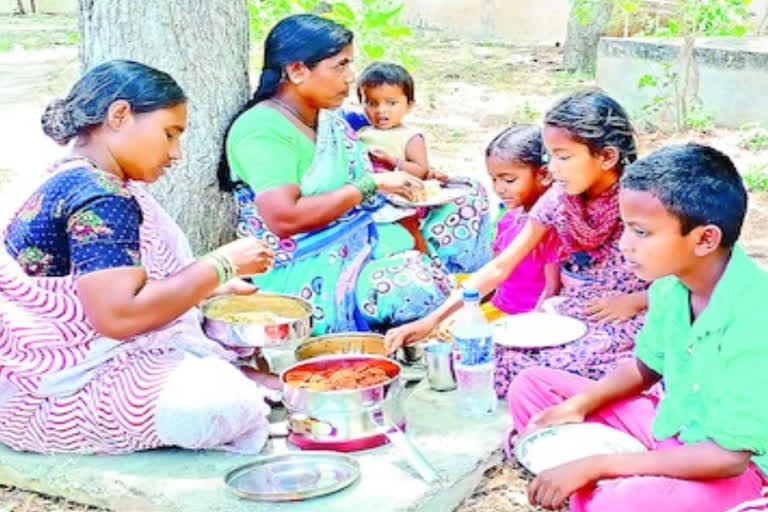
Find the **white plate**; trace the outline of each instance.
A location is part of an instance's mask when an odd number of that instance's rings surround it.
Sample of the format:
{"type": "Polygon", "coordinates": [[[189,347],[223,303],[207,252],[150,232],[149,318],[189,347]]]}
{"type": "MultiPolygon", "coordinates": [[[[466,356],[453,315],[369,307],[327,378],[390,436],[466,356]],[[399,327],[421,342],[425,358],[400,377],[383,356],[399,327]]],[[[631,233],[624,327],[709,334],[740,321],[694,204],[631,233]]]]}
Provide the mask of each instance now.
{"type": "Polygon", "coordinates": [[[540,312],[529,312],[503,317],[493,322],[492,327],[494,342],[501,346],[517,348],[537,348],[557,346],[573,341],[583,336],[588,331],[585,323],[577,319],[562,315],[540,312]]]}
{"type": "Polygon", "coordinates": [[[575,460],[594,455],[639,452],[648,451],[640,441],[628,434],[599,423],[575,423],[554,426],[545,428],[524,436],[518,440],[515,446],[515,458],[530,471],[535,474],[575,460]]]}
{"type": "Polygon", "coordinates": [[[471,186],[463,184],[456,183],[445,186],[440,186],[440,193],[436,194],[424,201],[412,202],[396,194],[386,194],[387,200],[394,205],[407,208],[422,207],[428,207],[437,206],[449,203],[468,194],[471,190],[471,186]]]}

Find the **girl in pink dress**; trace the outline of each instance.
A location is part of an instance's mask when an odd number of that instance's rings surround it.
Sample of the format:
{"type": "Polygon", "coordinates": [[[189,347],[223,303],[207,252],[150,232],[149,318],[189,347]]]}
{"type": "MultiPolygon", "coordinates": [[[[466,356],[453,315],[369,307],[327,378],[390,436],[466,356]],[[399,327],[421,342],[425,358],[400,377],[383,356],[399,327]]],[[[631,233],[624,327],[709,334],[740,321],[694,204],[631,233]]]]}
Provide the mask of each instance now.
{"type": "MultiPolygon", "coordinates": [[[[496,194],[508,210],[499,220],[493,246],[494,254],[500,254],[520,233],[534,204],[550,188],[551,179],[544,163],[540,128],[530,125],[521,125],[504,130],[492,140],[486,150],[486,166],[496,194]]],[[[550,232],[541,243],[530,253],[495,291],[491,303],[498,311],[491,312],[491,316],[526,312],[539,307],[544,300],[557,294],[559,290],[559,273],[557,239],[554,232],[550,232]]]]}

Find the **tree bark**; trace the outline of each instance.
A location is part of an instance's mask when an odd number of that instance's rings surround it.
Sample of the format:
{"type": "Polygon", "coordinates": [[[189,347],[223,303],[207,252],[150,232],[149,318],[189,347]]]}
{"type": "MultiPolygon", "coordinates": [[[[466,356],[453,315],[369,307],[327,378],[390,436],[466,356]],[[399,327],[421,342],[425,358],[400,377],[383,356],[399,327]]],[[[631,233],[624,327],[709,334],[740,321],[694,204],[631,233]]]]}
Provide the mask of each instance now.
{"type": "Polygon", "coordinates": [[[188,126],[182,141],[183,157],[160,182],[152,186],[152,192],[187,235],[197,254],[234,239],[234,203],[231,195],[219,193],[216,181],[216,169],[221,151],[224,132],[231,118],[245,102],[249,94],[248,65],[249,61],[247,0],[167,0],[160,2],[125,0],[79,0],[80,54],[83,71],[107,60],[120,58],[135,60],[168,72],[180,83],[188,98],[188,126]]]}
{"type": "Polygon", "coordinates": [[[33,14],[37,12],[36,7],[36,0],[30,0],[30,10],[33,14]]]}
{"type": "Polygon", "coordinates": [[[591,0],[589,21],[585,25],[575,14],[576,0],[571,0],[572,6],[568,24],[566,41],[564,47],[563,68],[568,71],[594,74],[596,67],[598,43],[611,20],[614,3],[610,0],[591,0]]]}
{"type": "Polygon", "coordinates": [[[757,35],[768,35],[768,7],[766,7],[766,11],[760,23],[758,28],[757,35]]]}

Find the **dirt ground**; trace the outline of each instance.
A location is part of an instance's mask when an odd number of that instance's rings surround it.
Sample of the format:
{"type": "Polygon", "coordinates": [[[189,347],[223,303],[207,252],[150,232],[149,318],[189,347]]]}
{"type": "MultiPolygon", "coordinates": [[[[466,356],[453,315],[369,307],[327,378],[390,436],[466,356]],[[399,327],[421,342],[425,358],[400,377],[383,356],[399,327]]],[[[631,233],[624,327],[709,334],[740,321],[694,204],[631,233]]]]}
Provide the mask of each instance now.
{"type": "MultiPolygon", "coordinates": [[[[417,103],[409,121],[425,130],[432,163],[448,172],[467,174],[486,180],[483,164],[483,148],[493,136],[510,123],[536,122],[557,97],[571,90],[595,85],[590,79],[565,73],[560,70],[560,49],[547,47],[514,47],[498,44],[475,44],[464,41],[441,40],[434,36],[425,36],[416,48],[423,65],[415,72],[417,103]]],[[[62,36],[58,38],[40,38],[41,43],[28,49],[0,50],[0,139],[6,142],[0,156],[0,216],[8,213],[8,208],[25,197],[46,165],[63,151],[44,137],[39,128],[39,117],[43,107],[53,95],[63,96],[80,72],[76,48],[65,43],[73,39],[62,36]]],[[[529,477],[515,464],[505,464],[489,470],[475,494],[458,508],[458,512],[520,512],[534,510],[527,503],[525,488],[529,477]]],[[[749,151],[739,147],[744,131],[713,129],[707,132],[667,136],[657,133],[639,133],[641,155],[666,143],[696,140],[715,146],[731,155],[743,173],[768,164],[768,151],[749,151]]],[[[749,252],[768,265],[768,197],[762,192],[750,196],[750,210],[742,239],[749,252]]],[[[95,509],[15,489],[0,487],[0,512],[81,511],[95,509]]],[[[0,16],[0,34],[10,31],[33,31],[53,25],[63,34],[69,34],[75,25],[74,19],[34,20],[26,24],[0,16]]]]}

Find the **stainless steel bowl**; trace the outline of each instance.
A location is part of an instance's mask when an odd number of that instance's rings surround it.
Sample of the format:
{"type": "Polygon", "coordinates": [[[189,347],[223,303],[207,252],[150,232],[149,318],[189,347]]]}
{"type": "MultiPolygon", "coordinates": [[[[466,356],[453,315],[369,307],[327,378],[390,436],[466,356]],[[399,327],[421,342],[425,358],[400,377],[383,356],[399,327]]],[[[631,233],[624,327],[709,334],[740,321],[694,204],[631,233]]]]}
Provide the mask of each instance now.
{"type": "Polygon", "coordinates": [[[298,362],[322,356],[348,354],[361,354],[386,355],[383,335],[369,332],[345,332],[313,337],[301,343],[295,350],[295,357],[298,362]]]}
{"type": "Polygon", "coordinates": [[[404,385],[401,376],[402,368],[397,362],[383,356],[363,355],[342,355],[321,357],[298,363],[283,371],[280,377],[283,384],[283,400],[289,415],[289,427],[291,431],[315,442],[350,442],[382,434],[382,424],[402,425],[405,421],[403,402],[404,385]],[[317,391],[288,385],[285,380],[287,374],[294,370],[322,370],[343,362],[371,361],[380,361],[385,367],[390,379],[380,384],[362,389],[330,391],[317,391]]]}
{"type": "MultiPolygon", "coordinates": [[[[311,322],[313,307],[311,303],[297,296],[260,292],[248,297],[252,299],[249,309],[242,311],[255,311],[274,312],[285,319],[280,322],[266,325],[258,324],[236,323],[211,317],[208,313],[211,306],[219,301],[231,300],[236,296],[226,295],[210,299],[203,304],[202,309],[204,320],[203,328],[207,336],[225,345],[235,347],[274,347],[300,343],[311,335],[311,322]],[[292,311],[290,315],[280,313],[286,310],[292,311]]],[[[241,300],[244,296],[240,296],[237,300],[241,300]]]]}

